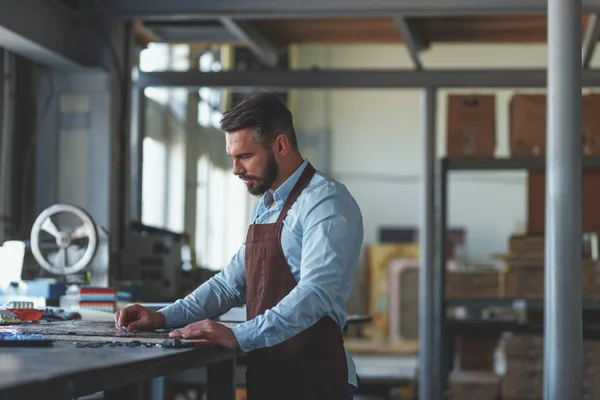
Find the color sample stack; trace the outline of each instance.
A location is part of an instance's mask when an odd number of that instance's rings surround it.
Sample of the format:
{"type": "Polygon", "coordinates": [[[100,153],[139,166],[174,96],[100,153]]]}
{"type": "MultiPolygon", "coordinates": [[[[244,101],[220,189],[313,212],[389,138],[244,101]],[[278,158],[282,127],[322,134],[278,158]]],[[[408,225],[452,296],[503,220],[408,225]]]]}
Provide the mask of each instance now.
{"type": "Polygon", "coordinates": [[[79,301],[78,306],[82,309],[89,309],[101,311],[112,312],[116,312],[117,296],[117,290],[112,288],[86,287],[81,287],[79,290],[79,301]]]}

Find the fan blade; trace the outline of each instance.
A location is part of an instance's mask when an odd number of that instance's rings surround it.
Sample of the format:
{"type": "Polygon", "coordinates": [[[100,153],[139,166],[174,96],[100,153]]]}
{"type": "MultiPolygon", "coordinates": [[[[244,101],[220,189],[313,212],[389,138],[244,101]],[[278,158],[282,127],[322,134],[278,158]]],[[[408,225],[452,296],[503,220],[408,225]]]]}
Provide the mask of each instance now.
{"type": "Polygon", "coordinates": [[[56,266],[61,267],[66,267],[67,257],[67,249],[65,248],[61,248],[58,252],[56,262],[56,266]]]}
{"type": "Polygon", "coordinates": [[[52,218],[48,218],[41,224],[41,229],[45,231],[50,234],[56,238],[58,238],[59,234],[59,230],[51,219],[52,218]]]}
{"type": "Polygon", "coordinates": [[[77,228],[69,235],[71,240],[76,239],[80,239],[89,237],[89,234],[87,229],[85,225],[83,225],[77,228]]]}

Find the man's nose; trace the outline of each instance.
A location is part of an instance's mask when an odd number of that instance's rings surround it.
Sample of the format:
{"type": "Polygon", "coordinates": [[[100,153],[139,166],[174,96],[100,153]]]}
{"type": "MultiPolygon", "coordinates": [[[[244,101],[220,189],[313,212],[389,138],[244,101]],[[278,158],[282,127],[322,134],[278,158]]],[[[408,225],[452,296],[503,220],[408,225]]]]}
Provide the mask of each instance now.
{"type": "Polygon", "coordinates": [[[245,171],[239,160],[234,159],[233,164],[233,174],[236,175],[242,175],[245,171]]]}

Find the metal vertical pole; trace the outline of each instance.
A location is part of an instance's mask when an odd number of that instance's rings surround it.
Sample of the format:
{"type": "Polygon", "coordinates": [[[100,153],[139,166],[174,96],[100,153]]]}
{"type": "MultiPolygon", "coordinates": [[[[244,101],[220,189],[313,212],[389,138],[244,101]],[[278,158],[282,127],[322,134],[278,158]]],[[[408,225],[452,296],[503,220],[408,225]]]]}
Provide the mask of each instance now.
{"type": "Polygon", "coordinates": [[[0,48],[0,247],[4,241],[4,233],[5,227],[3,210],[4,198],[4,193],[2,180],[4,156],[4,121],[6,117],[5,112],[5,108],[4,89],[5,85],[4,76],[5,70],[4,65],[4,61],[6,50],[0,48]]]}
{"type": "Polygon", "coordinates": [[[0,127],[0,246],[7,238],[7,226],[12,226],[9,221],[11,210],[12,167],[13,159],[12,153],[13,145],[13,140],[14,98],[14,56],[6,50],[0,49],[2,55],[1,59],[2,65],[0,77],[3,83],[0,95],[2,98],[2,124],[0,127]]]}
{"type": "Polygon", "coordinates": [[[435,131],[436,89],[427,87],[423,90],[421,108],[422,106],[423,152],[424,156],[421,201],[421,221],[419,237],[420,249],[419,304],[419,341],[420,345],[419,360],[419,398],[423,400],[431,400],[440,398],[439,388],[441,384],[436,373],[439,362],[436,358],[435,330],[436,326],[435,315],[434,285],[435,281],[434,236],[434,186],[436,142],[435,131]]]}
{"type": "Polygon", "coordinates": [[[136,221],[141,221],[142,207],[142,186],[143,140],[145,136],[146,110],[147,105],[144,90],[136,87],[133,94],[132,101],[132,125],[130,140],[130,219],[136,221]]]}
{"type": "Polygon", "coordinates": [[[439,394],[439,399],[443,398],[443,394],[446,386],[447,376],[451,365],[450,351],[454,345],[452,338],[448,337],[446,330],[446,316],[445,309],[447,252],[448,230],[447,221],[448,207],[447,190],[448,170],[446,160],[442,159],[437,163],[436,178],[435,204],[436,214],[436,236],[434,237],[435,249],[435,258],[434,262],[435,266],[434,283],[434,319],[435,323],[434,336],[434,340],[436,344],[436,361],[438,366],[436,372],[438,374],[437,379],[440,383],[439,394]]]}
{"type": "Polygon", "coordinates": [[[582,399],[582,281],[581,265],[582,151],[582,130],[581,89],[582,85],[581,50],[582,11],[581,0],[548,0],[548,121],[546,179],[546,231],[545,266],[546,278],[545,301],[545,400],[582,399]]]}

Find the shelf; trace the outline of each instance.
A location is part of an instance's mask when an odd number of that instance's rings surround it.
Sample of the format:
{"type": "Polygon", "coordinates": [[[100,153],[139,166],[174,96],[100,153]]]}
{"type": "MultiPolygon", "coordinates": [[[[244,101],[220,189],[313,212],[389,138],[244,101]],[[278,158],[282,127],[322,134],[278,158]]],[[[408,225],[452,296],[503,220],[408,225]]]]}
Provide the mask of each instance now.
{"type": "MultiPolygon", "coordinates": [[[[501,332],[528,333],[543,334],[543,324],[539,323],[522,323],[510,321],[473,320],[448,320],[446,324],[449,333],[456,335],[462,334],[496,333],[501,332]]],[[[585,324],[583,327],[583,338],[589,338],[600,339],[600,324],[585,324]]]]}
{"type": "MultiPolygon", "coordinates": [[[[446,305],[450,307],[510,307],[522,309],[544,309],[544,299],[446,299],[446,305]]],[[[582,306],[584,310],[600,310],[600,300],[584,300],[582,306]]]]}
{"type": "MultiPolygon", "coordinates": [[[[545,158],[539,157],[532,157],[530,158],[442,158],[441,161],[446,170],[459,171],[492,170],[516,170],[544,170],[546,162],[545,158]]],[[[583,169],[592,170],[596,169],[600,170],[600,157],[582,157],[582,163],[583,169]]]]}

